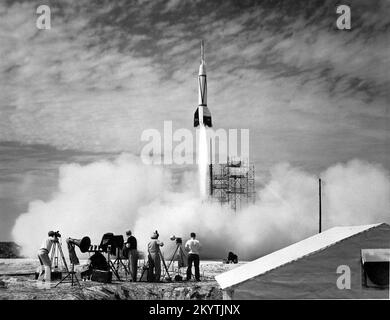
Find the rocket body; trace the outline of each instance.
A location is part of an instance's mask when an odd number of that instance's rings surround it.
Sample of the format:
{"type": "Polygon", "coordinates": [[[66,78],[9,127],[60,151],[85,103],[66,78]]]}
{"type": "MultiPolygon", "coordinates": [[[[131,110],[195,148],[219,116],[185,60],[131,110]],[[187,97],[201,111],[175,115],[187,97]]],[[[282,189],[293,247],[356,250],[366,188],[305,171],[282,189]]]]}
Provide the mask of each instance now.
{"type": "Polygon", "coordinates": [[[212,121],[211,114],[207,106],[207,82],[206,67],[204,57],[204,51],[203,40],[201,43],[201,63],[199,68],[198,79],[198,107],[195,112],[194,117],[194,127],[199,127],[197,126],[203,125],[208,127],[212,127],[212,121]]]}

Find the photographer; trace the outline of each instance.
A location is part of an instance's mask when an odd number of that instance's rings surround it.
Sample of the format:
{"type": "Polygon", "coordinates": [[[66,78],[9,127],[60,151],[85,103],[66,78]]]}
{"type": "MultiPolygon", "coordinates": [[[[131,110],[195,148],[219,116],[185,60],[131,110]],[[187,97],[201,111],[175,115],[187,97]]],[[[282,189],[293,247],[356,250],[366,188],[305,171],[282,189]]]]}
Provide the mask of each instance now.
{"type": "Polygon", "coordinates": [[[128,266],[131,278],[131,281],[136,282],[137,274],[138,256],[137,245],[137,241],[130,230],[126,231],[127,240],[125,244],[126,255],[124,255],[128,257],[128,266]]]}
{"type": "Polygon", "coordinates": [[[58,237],[60,237],[60,234],[58,232],[50,231],[48,233],[48,238],[44,239],[40,248],[38,251],[38,256],[41,267],[40,274],[39,272],[38,280],[42,280],[43,273],[45,275],[43,280],[46,282],[50,282],[51,280],[51,261],[49,256],[53,243],[58,242],[58,237]]]}
{"type": "Polygon", "coordinates": [[[148,282],[159,282],[160,280],[161,274],[161,270],[160,247],[164,245],[163,243],[158,240],[159,235],[157,231],[156,231],[152,234],[151,239],[152,239],[148,244],[148,266],[149,264],[148,272],[147,276],[148,282]]]}

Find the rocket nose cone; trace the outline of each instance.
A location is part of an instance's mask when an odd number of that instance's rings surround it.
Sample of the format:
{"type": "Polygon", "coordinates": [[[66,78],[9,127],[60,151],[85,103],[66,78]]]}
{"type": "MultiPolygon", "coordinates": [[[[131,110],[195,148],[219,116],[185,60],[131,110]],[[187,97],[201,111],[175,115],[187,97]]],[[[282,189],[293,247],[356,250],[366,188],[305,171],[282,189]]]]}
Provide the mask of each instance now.
{"type": "Polygon", "coordinates": [[[206,67],[204,63],[202,63],[199,68],[199,75],[205,75],[206,73],[206,67]]]}

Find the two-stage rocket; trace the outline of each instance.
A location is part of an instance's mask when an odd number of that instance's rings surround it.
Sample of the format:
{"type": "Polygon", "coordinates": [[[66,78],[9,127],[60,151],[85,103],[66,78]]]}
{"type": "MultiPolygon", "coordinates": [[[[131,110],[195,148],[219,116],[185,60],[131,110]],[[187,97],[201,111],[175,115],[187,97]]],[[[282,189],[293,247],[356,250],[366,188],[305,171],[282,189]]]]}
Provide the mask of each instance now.
{"type": "Polygon", "coordinates": [[[202,39],[201,44],[201,63],[199,68],[198,79],[198,107],[195,112],[194,117],[194,127],[199,127],[197,126],[203,125],[208,127],[212,127],[212,121],[211,114],[207,106],[207,83],[206,68],[204,54],[204,44],[202,39]]]}

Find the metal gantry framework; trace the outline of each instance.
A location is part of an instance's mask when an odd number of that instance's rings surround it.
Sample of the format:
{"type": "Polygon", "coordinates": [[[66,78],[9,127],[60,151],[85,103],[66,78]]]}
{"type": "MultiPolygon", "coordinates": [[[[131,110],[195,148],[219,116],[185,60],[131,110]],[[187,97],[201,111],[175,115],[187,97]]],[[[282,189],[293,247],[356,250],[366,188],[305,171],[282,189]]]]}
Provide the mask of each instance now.
{"type": "Polygon", "coordinates": [[[222,164],[209,164],[209,193],[211,198],[222,204],[227,204],[235,211],[239,210],[248,205],[255,202],[256,198],[255,185],[255,169],[254,165],[244,160],[237,158],[228,158],[226,163],[222,164]]]}

